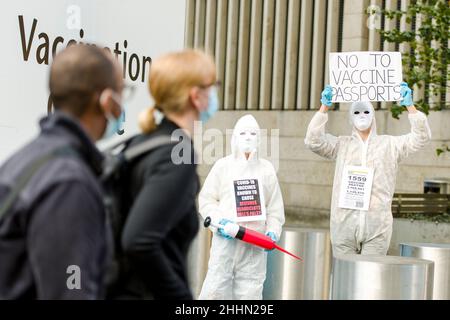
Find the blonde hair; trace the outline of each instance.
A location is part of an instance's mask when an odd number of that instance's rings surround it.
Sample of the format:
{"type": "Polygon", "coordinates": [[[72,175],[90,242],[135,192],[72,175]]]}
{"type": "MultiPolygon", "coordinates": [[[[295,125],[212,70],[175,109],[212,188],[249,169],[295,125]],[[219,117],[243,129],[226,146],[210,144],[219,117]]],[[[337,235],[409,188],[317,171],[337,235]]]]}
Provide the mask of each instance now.
{"type": "Polygon", "coordinates": [[[206,85],[210,84],[216,80],[216,69],[213,57],[201,51],[188,49],[183,51],[166,54],[153,61],[151,65],[149,80],[149,89],[154,101],[155,105],[143,111],[139,117],[139,123],[141,130],[145,133],[149,133],[155,130],[157,126],[155,122],[154,110],[157,109],[165,114],[174,113],[181,114],[185,112],[189,96],[189,92],[192,87],[206,85]],[[204,83],[209,78],[211,83],[204,83]]]}

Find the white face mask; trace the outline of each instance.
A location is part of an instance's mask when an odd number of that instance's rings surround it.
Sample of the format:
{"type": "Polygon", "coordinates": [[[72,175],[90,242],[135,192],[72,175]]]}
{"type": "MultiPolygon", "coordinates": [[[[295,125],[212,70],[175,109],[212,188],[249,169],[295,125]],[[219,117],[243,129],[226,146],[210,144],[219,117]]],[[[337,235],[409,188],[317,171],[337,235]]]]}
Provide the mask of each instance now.
{"type": "Polygon", "coordinates": [[[362,104],[357,104],[353,106],[352,105],[351,113],[351,117],[353,125],[360,131],[364,131],[370,128],[372,124],[374,113],[373,115],[373,111],[369,106],[362,104]]]}
{"type": "Polygon", "coordinates": [[[250,153],[254,151],[256,151],[258,142],[257,134],[256,130],[252,129],[243,129],[238,132],[237,141],[237,145],[239,149],[242,153],[250,153]]]}

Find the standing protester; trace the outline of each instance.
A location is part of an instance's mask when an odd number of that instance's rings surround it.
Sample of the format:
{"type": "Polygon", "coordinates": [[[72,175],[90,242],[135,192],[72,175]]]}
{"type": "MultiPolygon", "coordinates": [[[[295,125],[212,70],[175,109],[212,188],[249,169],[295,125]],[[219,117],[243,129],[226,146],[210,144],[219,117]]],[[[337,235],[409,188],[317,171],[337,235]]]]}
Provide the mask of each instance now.
{"type": "Polygon", "coordinates": [[[218,108],[218,98],[216,88],[216,71],[213,58],[199,51],[187,50],[179,52],[167,54],[153,61],[150,74],[149,89],[156,105],[141,114],[140,123],[143,133],[132,140],[128,148],[135,147],[143,142],[166,137],[175,139],[178,144],[168,143],[152,150],[132,162],[125,176],[129,176],[127,186],[130,209],[126,218],[122,234],[122,245],[123,259],[119,280],[111,297],[121,299],[154,299],[181,300],[193,298],[188,283],[186,267],[187,254],[190,244],[198,231],[198,215],[196,205],[196,198],[199,188],[199,180],[197,175],[192,139],[195,120],[207,121],[218,108]],[[165,116],[158,126],[155,122],[155,108],[165,116]]]}
{"type": "MultiPolygon", "coordinates": [[[[426,116],[415,108],[412,99],[412,91],[406,83],[402,83],[401,88],[402,99],[400,104],[408,109],[411,126],[411,133],[400,136],[377,135],[375,118],[373,106],[370,102],[356,102],[352,104],[350,111],[350,123],[352,127],[352,135],[336,137],[325,133],[325,126],[328,120],[327,112],[332,103],[332,90],[330,86],[326,87],[322,94],[320,111],[315,114],[309,125],[304,143],[315,153],[327,159],[336,160],[336,168],[333,186],[333,191],[331,209],[331,239],[334,254],[350,254],[359,253],[365,255],[373,254],[378,255],[386,255],[391,238],[393,221],[391,207],[399,161],[422,148],[430,140],[431,135],[426,116]],[[365,190],[368,194],[368,210],[349,209],[340,205],[340,201],[343,184],[350,166],[356,167],[360,177],[369,181],[369,176],[374,176],[371,191],[365,190]],[[370,173],[361,175],[361,171],[370,173]]],[[[358,203],[362,208],[364,203],[358,203]]]]}
{"type": "MultiPolygon", "coordinates": [[[[277,242],[280,237],[283,225],[285,221],[283,200],[275,170],[272,164],[259,156],[261,136],[259,125],[253,115],[245,115],[238,120],[233,131],[231,146],[232,154],[217,161],[206,178],[199,197],[200,212],[203,218],[210,217],[214,219],[224,226],[231,221],[235,223],[239,217],[239,225],[265,234],[277,242]],[[259,201],[240,201],[241,197],[234,191],[233,186],[246,183],[250,179],[259,186],[252,194],[258,194],[251,198],[259,201]],[[266,215],[256,221],[254,216],[246,218],[237,207],[237,203],[243,203],[247,208],[252,207],[248,213],[257,213],[266,212],[266,215]]],[[[223,228],[219,228],[213,234],[208,270],[199,298],[203,300],[222,300],[226,299],[249,300],[262,300],[263,285],[266,277],[267,253],[264,249],[233,239],[224,232],[223,228]]]]}
{"type": "Polygon", "coordinates": [[[118,119],[121,113],[121,97],[123,85],[120,68],[109,54],[94,46],[74,45],[57,54],[51,67],[49,85],[56,112],[40,120],[41,131],[38,137],[12,156],[0,169],[0,299],[98,299],[104,297],[104,276],[108,261],[108,231],[100,186],[96,177],[101,171],[102,157],[93,142],[113,135],[119,126],[118,119]]]}

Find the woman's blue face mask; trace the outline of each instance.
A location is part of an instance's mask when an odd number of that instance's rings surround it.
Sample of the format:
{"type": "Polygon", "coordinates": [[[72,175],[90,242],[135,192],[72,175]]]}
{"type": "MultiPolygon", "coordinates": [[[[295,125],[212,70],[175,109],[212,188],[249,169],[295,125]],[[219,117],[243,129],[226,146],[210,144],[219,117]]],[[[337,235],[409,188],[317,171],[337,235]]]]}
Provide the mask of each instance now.
{"type": "Polygon", "coordinates": [[[219,107],[219,102],[217,89],[213,86],[210,90],[208,100],[208,105],[206,110],[200,112],[200,119],[202,122],[206,122],[213,117],[216,112],[218,111],[219,107]]]}

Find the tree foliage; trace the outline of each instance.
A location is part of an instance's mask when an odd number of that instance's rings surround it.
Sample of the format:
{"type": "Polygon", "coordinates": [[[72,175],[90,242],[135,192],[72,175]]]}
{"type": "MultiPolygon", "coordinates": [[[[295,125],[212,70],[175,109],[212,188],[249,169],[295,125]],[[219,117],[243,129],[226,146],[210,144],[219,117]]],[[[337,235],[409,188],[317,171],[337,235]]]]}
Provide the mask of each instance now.
{"type": "MultiPolygon", "coordinates": [[[[450,58],[449,42],[450,12],[450,6],[447,0],[412,0],[406,10],[380,10],[386,20],[404,21],[412,27],[405,30],[394,29],[390,30],[377,29],[384,40],[390,43],[405,44],[409,45],[410,51],[402,54],[402,61],[404,68],[404,80],[412,87],[416,85],[424,90],[424,95],[416,102],[416,106],[427,114],[431,110],[441,110],[449,107],[450,103],[446,97],[449,86],[450,74],[449,62],[450,58]]],[[[395,119],[405,110],[399,106],[393,106],[391,110],[395,119]]]]}

